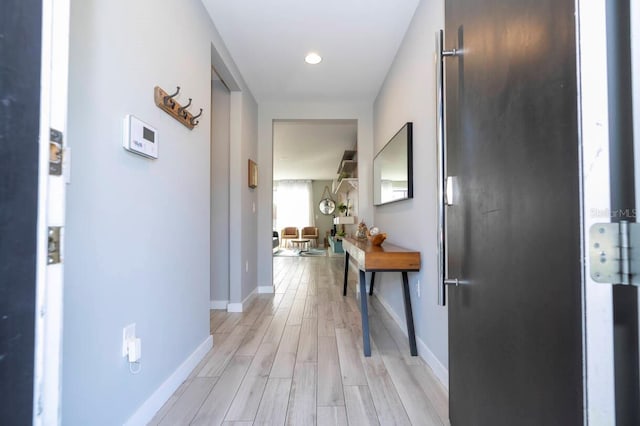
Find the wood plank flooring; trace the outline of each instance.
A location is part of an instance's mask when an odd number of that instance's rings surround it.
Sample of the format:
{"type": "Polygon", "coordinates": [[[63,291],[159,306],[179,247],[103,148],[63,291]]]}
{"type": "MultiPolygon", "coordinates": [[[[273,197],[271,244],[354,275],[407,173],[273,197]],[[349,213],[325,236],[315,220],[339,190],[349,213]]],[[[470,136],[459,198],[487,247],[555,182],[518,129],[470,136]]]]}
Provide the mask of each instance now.
{"type": "Polygon", "coordinates": [[[359,303],[356,299],[356,274],[353,270],[349,280],[349,296],[342,297],[343,257],[275,257],[274,262],[275,294],[256,296],[243,314],[211,310],[210,326],[215,346],[151,421],[151,425],[297,425],[301,426],[348,425],[354,426],[381,425],[449,425],[447,393],[421,358],[409,356],[408,340],[375,297],[369,298],[372,356],[367,358],[363,356],[359,303]]]}

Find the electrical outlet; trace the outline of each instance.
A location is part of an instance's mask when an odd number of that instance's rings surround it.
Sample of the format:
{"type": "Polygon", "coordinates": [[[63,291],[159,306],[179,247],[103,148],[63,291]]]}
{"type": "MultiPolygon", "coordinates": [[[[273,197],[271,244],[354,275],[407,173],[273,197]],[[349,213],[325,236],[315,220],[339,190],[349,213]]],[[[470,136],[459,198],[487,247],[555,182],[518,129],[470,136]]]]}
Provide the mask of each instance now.
{"type": "Polygon", "coordinates": [[[418,298],[422,297],[421,296],[420,280],[419,279],[416,283],[415,288],[416,286],[416,293],[418,298]]]}
{"type": "Polygon", "coordinates": [[[128,353],[128,347],[129,341],[135,339],[136,333],[136,325],[137,324],[133,323],[128,325],[123,328],[122,354],[123,357],[126,357],[128,353]]]}
{"type": "Polygon", "coordinates": [[[140,361],[141,356],[141,338],[134,338],[128,342],[128,347],[127,352],[128,362],[132,363],[140,361]]]}

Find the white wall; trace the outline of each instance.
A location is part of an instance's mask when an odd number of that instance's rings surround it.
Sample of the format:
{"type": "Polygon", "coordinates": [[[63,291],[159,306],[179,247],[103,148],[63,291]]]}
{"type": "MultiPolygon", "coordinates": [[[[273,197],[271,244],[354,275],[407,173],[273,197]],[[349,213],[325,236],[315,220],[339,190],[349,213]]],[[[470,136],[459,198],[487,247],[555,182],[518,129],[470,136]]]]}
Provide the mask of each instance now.
{"type": "Polygon", "coordinates": [[[211,295],[212,307],[219,309],[226,308],[225,302],[229,302],[229,157],[230,137],[229,133],[230,119],[230,93],[226,86],[218,79],[213,79],[212,84],[212,103],[211,114],[212,118],[211,129],[212,134],[211,149],[211,262],[210,270],[211,276],[211,295]],[[213,302],[218,302],[214,307],[213,302]]]}
{"type": "MultiPolygon", "coordinates": [[[[422,260],[421,272],[409,274],[414,317],[420,355],[427,360],[441,381],[447,386],[448,346],[448,333],[447,310],[437,305],[437,185],[435,87],[435,32],[444,26],[444,3],[440,1],[420,1],[407,33],[374,104],[374,154],[408,121],[413,122],[413,163],[414,199],[375,208],[375,225],[388,234],[388,241],[421,251],[422,260]],[[417,298],[416,287],[419,280],[421,288],[421,297],[417,298]]],[[[404,316],[400,274],[385,273],[375,277],[378,297],[389,307],[404,327],[404,316]]]]}
{"type": "MultiPolygon", "coordinates": [[[[230,192],[230,304],[228,309],[232,311],[242,311],[244,302],[257,287],[256,276],[256,222],[258,208],[256,201],[256,190],[248,188],[248,158],[255,161],[257,148],[256,144],[257,132],[257,104],[253,98],[243,97],[241,92],[231,91],[231,102],[230,192]]],[[[258,185],[262,184],[259,179],[258,185]]]]}
{"type": "MultiPolygon", "coordinates": [[[[211,44],[216,45],[244,89],[244,84],[200,1],[196,0],[175,1],[73,0],[71,12],[69,124],[68,142],[74,154],[71,169],[72,182],[68,187],[65,269],[62,423],[72,425],[112,425],[125,423],[135,412],[140,423],[164,397],[184,371],[177,369],[194,351],[209,342],[210,253],[210,178],[211,44]],[[144,159],[122,150],[122,118],[130,112],[159,130],[159,160],[144,159]],[[205,108],[199,126],[190,131],[153,104],[153,89],[156,84],[170,91],[180,84],[182,104],[191,96],[194,108],[205,108]],[[133,376],[121,354],[122,327],[134,321],[137,325],[137,334],[142,340],[142,372],[133,376]],[[180,373],[167,382],[174,371],[180,373]]],[[[255,149],[256,105],[249,91],[233,92],[246,107],[236,120],[242,135],[242,144],[255,149]]],[[[247,187],[232,179],[229,185],[244,197],[250,197],[247,187]]],[[[241,215],[242,226],[252,215],[241,215]]]]}
{"type": "Polygon", "coordinates": [[[371,104],[364,102],[351,103],[347,102],[265,102],[260,104],[258,125],[259,132],[258,146],[259,170],[258,201],[259,205],[258,216],[258,233],[259,237],[257,241],[258,259],[258,286],[272,287],[272,239],[273,163],[272,159],[273,145],[272,120],[300,119],[357,119],[358,172],[361,190],[359,192],[359,213],[367,217],[372,217],[371,178],[371,171],[373,139],[373,113],[371,104]]]}

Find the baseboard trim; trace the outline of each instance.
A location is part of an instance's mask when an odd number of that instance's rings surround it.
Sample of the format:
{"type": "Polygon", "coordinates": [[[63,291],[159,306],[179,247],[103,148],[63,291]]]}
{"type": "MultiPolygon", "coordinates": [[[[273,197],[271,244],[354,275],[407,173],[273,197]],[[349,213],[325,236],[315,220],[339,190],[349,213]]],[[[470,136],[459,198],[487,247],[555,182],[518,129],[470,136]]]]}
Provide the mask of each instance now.
{"type": "Polygon", "coordinates": [[[416,340],[421,349],[420,348],[419,353],[422,353],[421,358],[430,366],[436,377],[447,391],[449,390],[449,375],[448,370],[440,361],[425,343],[419,337],[416,340]]]}
{"type": "Polygon", "coordinates": [[[124,424],[126,426],[142,426],[147,424],[183,382],[213,346],[213,340],[210,334],[195,350],[153,393],[133,414],[124,424]]]}
{"type": "MultiPolygon", "coordinates": [[[[418,348],[418,354],[429,366],[438,380],[448,392],[449,376],[448,369],[444,366],[426,344],[416,335],[416,341],[418,348]]],[[[397,324],[405,336],[408,336],[405,319],[398,316],[385,299],[378,294],[374,289],[374,293],[387,312],[397,324]]]]}
{"type": "Polygon", "coordinates": [[[211,300],[210,303],[210,309],[218,310],[227,309],[227,306],[229,302],[228,300],[211,300]]]}
{"type": "Polygon", "coordinates": [[[260,294],[271,294],[275,292],[274,289],[273,285],[270,285],[266,286],[258,286],[257,291],[260,294]]]}
{"type": "Polygon", "coordinates": [[[227,312],[230,312],[239,313],[243,312],[243,304],[241,303],[229,303],[227,306],[227,312]]]}
{"type": "Polygon", "coordinates": [[[254,288],[254,289],[242,302],[238,303],[228,303],[227,307],[227,311],[230,312],[243,312],[244,306],[246,306],[255,296],[257,292],[257,288],[254,288]]]}

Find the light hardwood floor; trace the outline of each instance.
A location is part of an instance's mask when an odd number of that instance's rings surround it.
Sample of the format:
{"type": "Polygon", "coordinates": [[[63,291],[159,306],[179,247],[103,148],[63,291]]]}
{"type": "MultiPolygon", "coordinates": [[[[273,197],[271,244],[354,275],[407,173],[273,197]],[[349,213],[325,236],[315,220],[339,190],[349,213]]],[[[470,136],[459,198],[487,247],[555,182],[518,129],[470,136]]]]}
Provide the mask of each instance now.
{"type": "Polygon", "coordinates": [[[348,297],[342,297],[343,257],[275,257],[274,262],[275,294],[256,296],[243,314],[211,310],[210,323],[214,347],[151,421],[151,425],[297,425],[301,426],[370,425],[448,425],[448,401],[446,392],[425,363],[417,357],[410,357],[407,338],[375,297],[370,298],[369,309],[372,343],[372,357],[363,356],[361,323],[355,291],[357,278],[354,270],[350,276],[348,297]]]}

